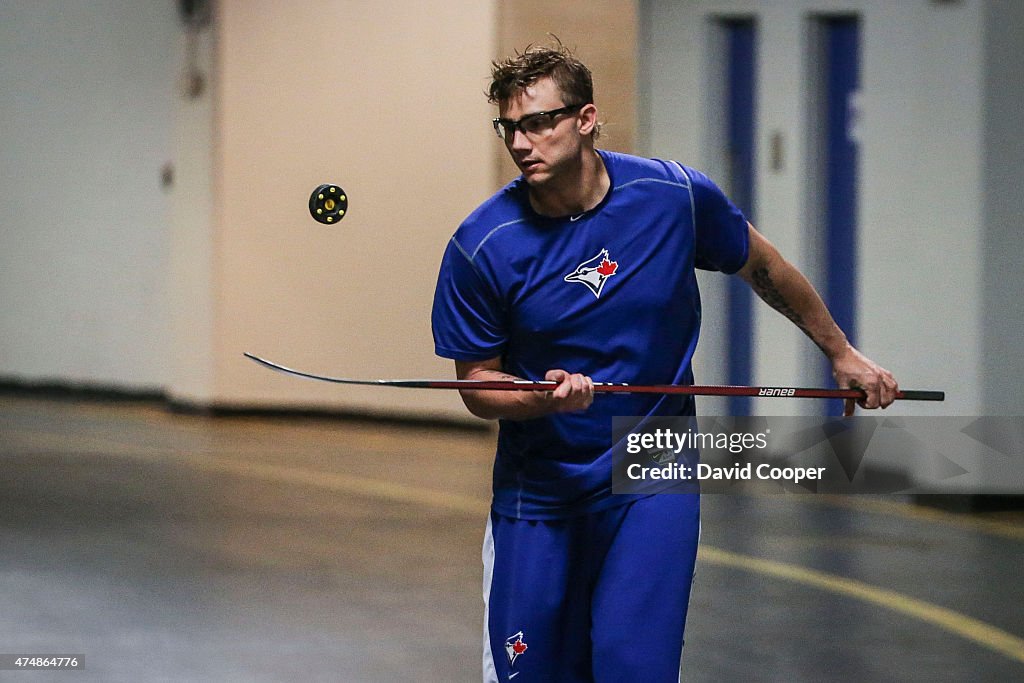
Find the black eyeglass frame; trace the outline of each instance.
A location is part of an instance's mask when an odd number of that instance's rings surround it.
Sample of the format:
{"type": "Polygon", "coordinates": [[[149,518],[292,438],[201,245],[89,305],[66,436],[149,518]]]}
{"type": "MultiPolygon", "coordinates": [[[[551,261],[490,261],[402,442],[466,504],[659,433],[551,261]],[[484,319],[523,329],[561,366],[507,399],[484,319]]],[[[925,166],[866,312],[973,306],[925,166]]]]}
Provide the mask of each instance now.
{"type": "Polygon", "coordinates": [[[534,134],[541,131],[529,131],[522,125],[527,122],[547,118],[550,122],[549,127],[553,127],[555,117],[564,114],[579,110],[586,106],[585,104],[577,104],[562,107],[554,110],[537,112],[526,115],[517,120],[502,118],[495,118],[491,120],[496,134],[500,139],[505,140],[507,135],[502,135],[502,127],[507,131],[512,131],[512,135],[517,130],[527,135],[534,134]]]}

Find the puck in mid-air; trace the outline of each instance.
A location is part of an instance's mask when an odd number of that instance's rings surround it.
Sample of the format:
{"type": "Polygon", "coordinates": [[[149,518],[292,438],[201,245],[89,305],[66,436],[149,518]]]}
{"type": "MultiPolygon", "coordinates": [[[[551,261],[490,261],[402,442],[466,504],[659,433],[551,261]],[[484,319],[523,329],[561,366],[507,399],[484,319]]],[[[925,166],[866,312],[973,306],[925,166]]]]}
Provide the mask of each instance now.
{"type": "Polygon", "coordinates": [[[312,192],[309,202],[309,211],[314,220],[324,224],[334,224],[341,220],[346,214],[348,207],[348,200],[345,192],[339,185],[325,184],[319,186],[312,192]]]}

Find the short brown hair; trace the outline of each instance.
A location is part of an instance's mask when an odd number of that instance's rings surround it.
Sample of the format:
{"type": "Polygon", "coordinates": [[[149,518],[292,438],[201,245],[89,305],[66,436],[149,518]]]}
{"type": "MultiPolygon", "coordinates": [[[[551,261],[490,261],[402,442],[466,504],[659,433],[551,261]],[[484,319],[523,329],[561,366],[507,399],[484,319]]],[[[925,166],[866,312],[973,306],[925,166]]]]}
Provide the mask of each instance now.
{"type": "Polygon", "coordinates": [[[591,70],[555,37],[556,43],[550,47],[529,46],[524,50],[502,60],[492,62],[492,80],[488,93],[488,100],[495,104],[508,100],[543,77],[551,77],[561,92],[565,106],[589,104],[593,102],[593,84],[591,70]]]}

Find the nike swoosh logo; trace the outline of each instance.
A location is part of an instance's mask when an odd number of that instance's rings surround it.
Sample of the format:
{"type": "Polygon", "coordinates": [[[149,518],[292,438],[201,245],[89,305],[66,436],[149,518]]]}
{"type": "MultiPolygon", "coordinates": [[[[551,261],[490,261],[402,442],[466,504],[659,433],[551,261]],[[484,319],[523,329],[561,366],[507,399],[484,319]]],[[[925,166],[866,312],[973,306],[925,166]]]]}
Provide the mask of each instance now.
{"type": "Polygon", "coordinates": [[[510,681],[512,679],[521,673],[522,672],[516,672],[511,674],[508,677],[510,681]]]}
{"type": "Polygon", "coordinates": [[[571,222],[575,222],[581,219],[585,214],[586,213],[581,213],[581,214],[574,216],[570,216],[570,220],[571,222]]]}

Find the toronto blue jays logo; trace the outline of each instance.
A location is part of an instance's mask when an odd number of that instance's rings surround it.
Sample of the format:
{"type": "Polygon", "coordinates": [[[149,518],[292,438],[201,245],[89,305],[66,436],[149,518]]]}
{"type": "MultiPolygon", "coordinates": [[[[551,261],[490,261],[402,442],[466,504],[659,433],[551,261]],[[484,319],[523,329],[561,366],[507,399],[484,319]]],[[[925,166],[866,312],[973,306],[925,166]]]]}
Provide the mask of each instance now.
{"type": "Polygon", "coordinates": [[[509,660],[510,666],[514,666],[517,658],[526,652],[528,648],[527,644],[523,639],[524,635],[521,631],[505,639],[505,649],[509,660]]]}
{"type": "Polygon", "coordinates": [[[571,273],[564,277],[565,282],[577,282],[586,286],[599,299],[607,279],[617,273],[618,263],[610,260],[608,249],[602,249],[599,254],[581,264],[571,273]]]}

